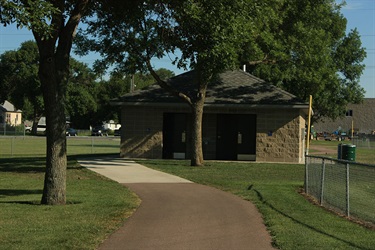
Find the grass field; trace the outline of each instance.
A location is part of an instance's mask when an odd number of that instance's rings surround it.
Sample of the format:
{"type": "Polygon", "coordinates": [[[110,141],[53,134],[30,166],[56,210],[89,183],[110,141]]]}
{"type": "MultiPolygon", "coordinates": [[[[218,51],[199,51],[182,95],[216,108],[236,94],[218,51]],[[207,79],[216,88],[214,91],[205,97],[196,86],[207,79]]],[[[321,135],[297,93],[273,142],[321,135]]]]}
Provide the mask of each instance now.
{"type": "Polygon", "coordinates": [[[174,174],[201,184],[212,186],[235,194],[254,203],[262,214],[266,224],[272,235],[275,246],[281,249],[330,249],[375,249],[375,231],[349,221],[308,202],[298,191],[303,186],[304,172],[304,166],[297,164],[275,164],[207,162],[205,167],[189,167],[189,161],[173,161],[147,160],[140,163],[158,170],[174,174]]]}
{"type": "MultiPolygon", "coordinates": [[[[312,140],[309,152],[310,155],[326,156],[327,157],[337,158],[337,154],[338,144],[342,143],[345,144],[351,144],[351,142],[349,141],[336,141],[312,140]]],[[[370,164],[375,164],[375,142],[369,142],[365,144],[365,145],[361,143],[356,148],[356,161],[358,162],[370,164]]]]}
{"type": "MultiPolygon", "coordinates": [[[[28,136],[8,137],[0,136],[0,158],[15,157],[40,156],[46,156],[46,136],[28,136]]],[[[95,154],[118,154],[120,150],[120,138],[111,136],[107,137],[90,137],[92,136],[85,137],[79,136],[77,137],[67,137],[67,154],[70,155],[95,154]]]]}
{"type": "MultiPolygon", "coordinates": [[[[68,206],[39,206],[43,186],[45,137],[29,137],[13,139],[0,137],[0,249],[93,249],[132,212],[139,203],[138,199],[122,186],[77,165],[74,159],[75,155],[91,153],[118,153],[120,141],[116,138],[94,138],[88,137],[68,138],[68,148],[69,162],[67,182],[67,194],[68,206]],[[94,145],[91,140],[102,142],[94,145]],[[34,154],[39,157],[29,157],[34,154]]],[[[282,249],[375,249],[375,231],[351,222],[310,203],[298,192],[303,184],[304,174],[304,166],[297,164],[276,164],[207,162],[205,167],[197,168],[189,167],[189,161],[175,161],[147,160],[140,163],[153,168],[180,176],[201,184],[208,185],[230,192],[254,203],[262,214],[265,222],[272,235],[275,246],[282,249]]]]}
{"type": "Polygon", "coordinates": [[[0,249],[95,249],[106,236],[121,225],[126,218],[130,215],[139,204],[138,198],[126,188],[113,181],[107,179],[79,166],[74,159],[69,159],[67,173],[67,206],[45,206],[40,204],[43,186],[45,162],[45,157],[25,157],[23,158],[12,158],[0,159],[0,249]]]}

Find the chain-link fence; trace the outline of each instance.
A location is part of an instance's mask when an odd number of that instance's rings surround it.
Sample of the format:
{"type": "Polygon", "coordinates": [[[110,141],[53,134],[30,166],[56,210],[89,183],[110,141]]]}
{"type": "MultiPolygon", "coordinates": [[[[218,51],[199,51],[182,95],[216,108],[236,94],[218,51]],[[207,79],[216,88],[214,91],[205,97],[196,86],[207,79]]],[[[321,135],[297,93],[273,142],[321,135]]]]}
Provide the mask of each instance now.
{"type": "Polygon", "coordinates": [[[330,158],[306,155],[305,192],[316,199],[321,205],[349,217],[373,224],[375,224],[375,165],[362,164],[348,161],[338,160],[330,158]]]}
{"type": "Polygon", "coordinates": [[[351,140],[353,144],[360,148],[366,148],[370,149],[375,148],[375,135],[361,135],[359,136],[353,137],[351,140]]]}
{"type": "Polygon", "coordinates": [[[27,129],[25,125],[21,124],[23,125],[15,126],[11,126],[7,124],[0,124],[0,136],[22,136],[27,135],[29,130],[27,129]]]}
{"type": "MultiPolygon", "coordinates": [[[[17,157],[24,157],[35,156],[42,157],[46,155],[46,136],[4,136],[0,135],[0,158],[17,157]]],[[[119,154],[120,150],[120,137],[108,136],[109,137],[86,136],[75,136],[73,137],[67,137],[67,154],[70,155],[97,154],[119,154]]]]}

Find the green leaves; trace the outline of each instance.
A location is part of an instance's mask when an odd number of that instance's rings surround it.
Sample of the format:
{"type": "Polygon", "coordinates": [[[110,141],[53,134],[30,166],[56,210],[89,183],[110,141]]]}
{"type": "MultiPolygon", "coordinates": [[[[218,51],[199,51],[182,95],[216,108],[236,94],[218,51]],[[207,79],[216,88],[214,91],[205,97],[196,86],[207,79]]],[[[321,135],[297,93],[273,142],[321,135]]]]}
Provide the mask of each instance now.
{"type": "Polygon", "coordinates": [[[38,78],[38,72],[39,56],[37,47],[35,43],[31,41],[27,41],[22,43],[20,48],[15,51],[8,51],[0,55],[0,71],[2,76],[0,79],[0,99],[8,99],[20,109],[24,109],[24,106],[28,106],[32,105],[33,112],[29,112],[23,117],[27,119],[32,119],[34,114],[40,114],[43,110],[43,104],[42,106],[37,102],[42,95],[40,88],[40,82],[38,78]]]}
{"type": "Polygon", "coordinates": [[[48,23],[51,19],[53,14],[58,13],[58,11],[50,2],[42,0],[27,0],[23,1],[11,0],[0,0],[0,24],[6,26],[12,23],[16,23],[18,28],[25,28],[32,29],[46,37],[50,36],[52,30],[48,23]]]}
{"type": "Polygon", "coordinates": [[[308,100],[309,95],[313,95],[313,107],[316,120],[325,115],[333,119],[343,114],[348,103],[356,103],[363,98],[363,90],[359,84],[359,78],[364,68],[362,62],[366,55],[361,45],[360,39],[357,31],[355,30],[346,35],[346,20],[340,12],[340,6],[335,5],[333,0],[300,0],[298,1],[283,1],[270,3],[274,6],[270,11],[271,15],[267,15],[263,31],[259,35],[255,44],[245,48],[245,57],[250,61],[260,61],[249,68],[250,72],[292,93],[304,101],[308,100]],[[272,13],[281,13],[278,16],[272,13]]]}

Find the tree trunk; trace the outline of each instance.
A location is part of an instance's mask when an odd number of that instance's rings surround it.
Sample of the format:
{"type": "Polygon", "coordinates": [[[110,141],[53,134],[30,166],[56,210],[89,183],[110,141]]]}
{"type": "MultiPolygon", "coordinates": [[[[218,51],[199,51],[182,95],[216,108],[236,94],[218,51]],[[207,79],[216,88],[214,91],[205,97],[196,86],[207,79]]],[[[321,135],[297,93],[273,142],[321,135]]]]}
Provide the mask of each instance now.
{"type": "Polygon", "coordinates": [[[198,72],[195,80],[197,83],[198,90],[196,96],[190,96],[186,93],[182,93],[161,79],[159,75],[154,71],[151,65],[150,60],[146,61],[147,67],[151,74],[161,87],[172,95],[177,97],[188,104],[191,108],[191,146],[192,150],[191,161],[191,166],[203,166],[204,162],[202,144],[202,125],[203,111],[206,93],[208,83],[212,77],[212,75],[208,75],[202,74],[202,70],[197,70],[198,72]]]}
{"type": "Polygon", "coordinates": [[[66,171],[67,165],[66,142],[66,121],[65,113],[66,77],[63,71],[58,72],[55,62],[56,59],[49,58],[45,60],[41,62],[39,72],[42,88],[45,106],[46,124],[46,137],[47,141],[46,156],[46,169],[43,193],[41,203],[49,205],[64,205],[66,202],[66,171]]]}
{"type": "Polygon", "coordinates": [[[192,147],[191,166],[203,166],[204,162],[202,144],[202,123],[203,113],[204,101],[205,97],[201,97],[197,102],[192,105],[192,118],[191,120],[192,124],[191,129],[192,127],[192,137],[191,144],[192,142],[192,147]]]}
{"type": "Polygon", "coordinates": [[[37,43],[40,57],[39,72],[45,107],[47,144],[46,155],[46,170],[43,193],[41,203],[51,205],[61,205],[66,203],[66,170],[67,166],[66,139],[66,129],[65,102],[70,63],[69,62],[73,39],[75,35],[75,31],[90,0],[78,0],[71,4],[68,0],[55,0],[49,2],[60,11],[53,14],[50,25],[52,29],[50,36],[46,37],[34,30],[33,33],[37,43]]]}
{"type": "Polygon", "coordinates": [[[199,108],[199,105],[195,105],[192,109],[192,120],[191,118],[192,124],[192,149],[191,166],[201,166],[204,164],[203,159],[202,140],[202,124],[203,110],[203,106],[199,108]]]}

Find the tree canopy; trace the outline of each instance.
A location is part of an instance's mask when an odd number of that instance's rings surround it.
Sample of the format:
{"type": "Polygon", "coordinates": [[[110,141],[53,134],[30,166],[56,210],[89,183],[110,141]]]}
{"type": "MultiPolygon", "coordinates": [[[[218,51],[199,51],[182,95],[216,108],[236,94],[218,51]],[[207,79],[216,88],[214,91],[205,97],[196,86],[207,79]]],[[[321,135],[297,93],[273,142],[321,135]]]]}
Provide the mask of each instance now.
{"type": "MultiPolygon", "coordinates": [[[[19,49],[12,51],[7,51],[0,55],[0,72],[2,77],[0,79],[0,101],[9,100],[23,111],[23,115],[24,119],[33,121],[34,127],[34,133],[36,133],[36,125],[41,117],[44,116],[44,102],[42,94],[41,85],[38,75],[39,63],[39,53],[37,45],[34,41],[27,41],[22,43],[19,49]]],[[[66,112],[68,115],[76,117],[86,117],[96,111],[97,107],[96,102],[92,93],[95,86],[96,75],[90,70],[88,66],[72,58],[70,61],[70,73],[68,79],[67,93],[66,112]]]]}
{"type": "MultiPolygon", "coordinates": [[[[192,107],[193,116],[200,116],[200,109],[204,104],[205,91],[212,77],[224,70],[237,67],[246,64],[249,72],[294,94],[305,102],[311,94],[314,98],[314,109],[317,117],[324,116],[334,118],[342,114],[349,102],[359,102],[363,97],[363,89],[359,86],[358,81],[364,67],[361,63],[365,56],[357,31],[353,30],[349,34],[345,34],[346,20],[340,12],[341,5],[337,5],[334,0],[269,1],[251,0],[241,1],[213,0],[165,1],[161,2],[151,0],[126,2],[103,1],[95,13],[95,18],[89,19],[86,39],[81,39],[78,44],[81,51],[92,50],[99,52],[105,59],[96,65],[116,64],[117,68],[131,72],[148,69],[159,84],[171,94],[180,98],[192,107]],[[181,56],[175,56],[173,62],[180,68],[190,68],[197,72],[196,93],[181,93],[172,88],[154,72],[151,63],[151,58],[155,57],[159,58],[167,54],[171,55],[178,50],[181,56]]],[[[199,148],[200,141],[198,127],[193,140],[198,143],[191,148],[199,148]]],[[[197,155],[201,154],[198,149],[197,155]]]]}
{"type": "Polygon", "coordinates": [[[363,61],[366,55],[365,50],[361,46],[360,37],[357,30],[352,30],[346,35],[346,20],[340,12],[341,5],[337,5],[331,0],[318,1],[310,0],[303,0],[299,1],[281,1],[271,9],[270,16],[278,14],[277,22],[272,22],[258,37],[262,50],[256,52],[246,49],[242,60],[247,63],[249,72],[278,86],[295,95],[304,101],[308,100],[309,95],[313,95],[313,107],[316,120],[323,116],[334,119],[341,115],[344,115],[347,104],[360,102],[364,95],[364,91],[359,84],[359,80],[364,68],[363,61]]]}
{"type": "Polygon", "coordinates": [[[32,41],[27,41],[22,43],[19,49],[12,51],[7,51],[0,55],[0,73],[2,77],[0,79],[0,101],[10,100],[14,105],[22,110],[24,119],[28,119],[37,123],[44,111],[44,104],[38,76],[39,55],[36,43],[32,41]]]}
{"type": "MultiPolygon", "coordinates": [[[[99,81],[96,73],[85,64],[71,57],[67,87],[65,112],[74,127],[82,129],[88,129],[90,125],[100,124],[104,121],[115,120],[120,121],[118,108],[110,106],[110,100],[118,97],[130,91],[130,86],[131,76],[127,74],[118,72],[112,72],[107,80],[103,80],[99,81]]],[[[0,55],[0,72],[2,77],[0,79],[0,102],[6,100],[10,101],[23,111],[23,119],[34,121],[33,122],[36,134],[36,125],[41,117],[44,116],[44,104],[39,77],[38,78],[39,56],[37,44],[33,41],[25,41],[17,50],[7,51],[0,55]]],[[[149,73],[137,73],[134,75],[135,89],[139,89],[156,82],[149,73]]],[[[164,79],[170,78],[175,74],[171,71],[166,69],[159,69],[155,71],[164,79]]]]}
{"type": "Polygon", "coordinates": [[[239,63],[238,59],[244,42],[252,38],[253,27],[252,14],[257,11],[257,6],[252,5],[249,1],[208,0],[202,1],[160,1],[134,1],[130,2],[102,1],[100,8],[96,9],[95,17],[88,20],[89,27],[87,32],[92,39],[81,39],[78,44],[81,51],[93,50],[99,52],[103,57],[105,62],[97,65],[115,64],[117,69],[132,73],[138,70],[143,71],[148,70],[162,88],[181,99],[191,107],[192,151],[191,164],[197,166],[203,164],[201,125],[204,104],[207,86],[213,77],[227,69],[235,68],[239,63]],[[173,54],[177,49],[182,54],[172,62],[181,68],[190,68],[195,70],[196,74],[194,93],[182,93],[173,88],[156,73],[151,63],[152,58],[161,58],[167,53],[173,54]]]}
{"type": "Polygon", "coordinates": [[[44,36],[49,36],[51,31],[47,21],[52,19],[52,15],[58,13],[58,9],[51,4],[50,2],[42,0],[28,0],[24,1],[12,0],[0,0],[0,24],[6,26],[10,24],[15,23],[19,29],[25,27],[37,31],[44,36]]]}

